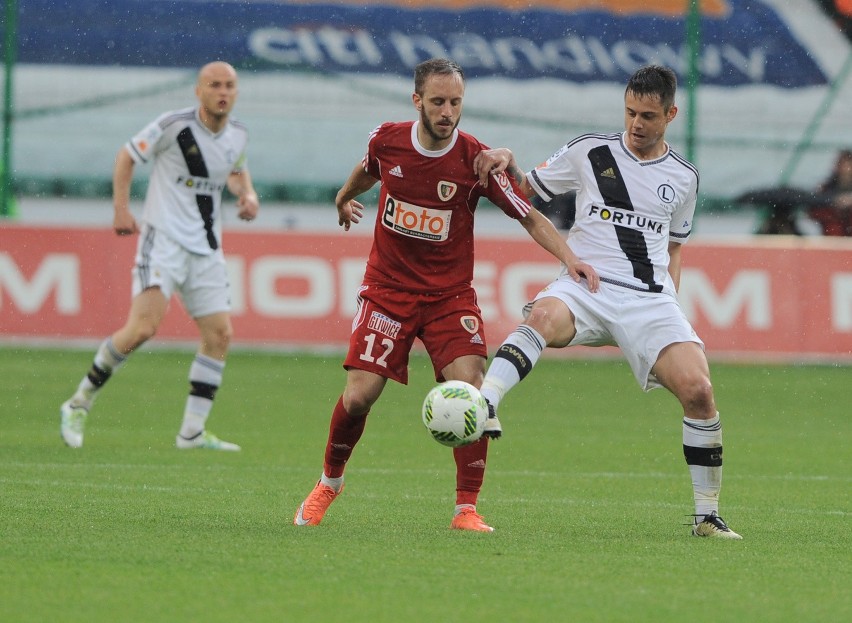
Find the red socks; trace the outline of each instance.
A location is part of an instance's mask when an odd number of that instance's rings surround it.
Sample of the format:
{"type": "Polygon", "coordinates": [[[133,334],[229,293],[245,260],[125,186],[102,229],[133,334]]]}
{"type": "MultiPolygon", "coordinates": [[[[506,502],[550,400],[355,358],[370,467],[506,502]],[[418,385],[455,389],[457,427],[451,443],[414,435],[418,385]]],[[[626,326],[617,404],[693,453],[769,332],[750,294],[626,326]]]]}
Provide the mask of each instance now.
{"type": "Polygon", "coordinates": [[[343,475],[345,465],[352,453],[354,447],[362,436],[366,423],[367,416],[351,417],[343,407],[342,395],[334,408],[330,425],[329,436],[325,453],[324,472],[329,478],[337,478],[343,475]]]}
{"type": "Polygon", "coordinates": [[[488,445],[488,438],[484,437],[475,443],[454,449],[453,452],[457,468],[457,490],[456,505],[469,504],[475,506],[484,478],[488,445]]]}

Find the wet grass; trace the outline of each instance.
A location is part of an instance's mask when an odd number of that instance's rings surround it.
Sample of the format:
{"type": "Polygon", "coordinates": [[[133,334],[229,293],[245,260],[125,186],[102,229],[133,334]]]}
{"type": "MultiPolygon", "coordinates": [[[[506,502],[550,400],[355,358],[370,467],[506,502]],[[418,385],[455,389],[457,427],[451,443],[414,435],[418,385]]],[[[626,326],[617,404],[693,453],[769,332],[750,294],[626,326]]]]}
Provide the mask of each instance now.
{"type": "Polygon", "coordinates": [[[725,478],[721,513],[744,538],[742,542],[710,542],[689,537],[683,524],[692,510],[690,484],[681,453],[679,408],[671,396],[661,391],[643,395],[622,362],[544,360],[500,407],[506,437],[491,446],[489,469],[479,508],[496,530],[492,535],[462,534],[447,530],[454,500],[454,471],[449,451],[430,440],[419,422],[419,404],[433,382],[427,360],[413,359],[411,386],[389,385],[347,470],[347,488],[319,528],[302,529],[291,526],[293,512],[319,475],[330,413],[345,381],[339,357],[242,352],[231,355],[209,428],[244,447],[239,454],[176,451],[173,444],[185,399],[190,353],[159,351],[139,353],[110,381],[89,418],[84,449],[70,451],[58,438],[58,408],[90,364],[91,352],[0,347],[0,620],[7,621],[408,621],[810,621],[850,619],[849,510],[849,367],[713,365],[714,380],[725,427],[725,478]]]}

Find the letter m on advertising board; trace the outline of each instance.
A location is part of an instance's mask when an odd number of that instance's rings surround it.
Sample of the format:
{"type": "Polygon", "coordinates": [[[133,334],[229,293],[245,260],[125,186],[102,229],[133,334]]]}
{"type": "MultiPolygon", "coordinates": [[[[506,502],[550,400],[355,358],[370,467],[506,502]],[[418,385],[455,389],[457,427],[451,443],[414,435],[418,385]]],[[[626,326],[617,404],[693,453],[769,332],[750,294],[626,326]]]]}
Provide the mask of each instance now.
{"type": "Polygon", "coordinates": [[[693,269],[683,269],[681,286],[678,296],[685,314],[693,322],[700,310],[712,326],[718,328],[731,328],[744,311],[745,323],[750,330],[769,330],[772,324],[771,277],[765,270],[741,270],[736,272],[724,290],[718,293],[704,271],[693,269]]]}
{"type": "Polygon", "coordinates": [[[75,254],[46,254],[29,279],[25,276],[13,258],[5,253],[0,253],[0,311],[5,310],[11,305],[21,312],[29,314],[37,313],[41,310],[52,293],[55,293],[55,301],[56,311],[61,314],[76,314],[81,310],[80,290],[80,272],[79,259],[75,254]]]}

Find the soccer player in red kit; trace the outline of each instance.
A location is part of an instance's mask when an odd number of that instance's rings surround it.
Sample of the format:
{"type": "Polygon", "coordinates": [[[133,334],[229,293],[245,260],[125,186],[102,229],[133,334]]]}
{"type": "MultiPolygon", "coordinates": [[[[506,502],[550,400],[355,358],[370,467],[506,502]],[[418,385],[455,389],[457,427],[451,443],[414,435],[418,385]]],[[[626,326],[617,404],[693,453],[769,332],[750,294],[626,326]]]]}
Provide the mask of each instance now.
{"type": "MultiPolygon", "coordinates": [[[[511,218],[518,220],[537,243],[560,260],[576,281],[586,277],[590,289],[597,289],[597,273],[572,253],[553,224],[527,202],[512,179],[500,172],[481,185],[472,167],[475,156],[486,147],[475,138],[458,130],[465,87],[463,71],[454,61],[433,58],[415,67],[415,90],[412,99],[420,118],[415,122],[385,123],[371,133],[365,157],[354,169],[336,197],[340,225],[347,230],[363,216],[363,205],[354,199],[381,181],[379,205],[372,245],[354,319],[348,354],[343,364],[348,374],[345,388],[333,411],[321,479],[295,513],[294,525],[319,525],[331,502],[342,492],[344,467],[365,428],[368,413],[390,379],[407,385],[409,353],[416,337],[422,341],[432,361],[437,381],[462,380],[479,387],[483,379],[487,352],[480,309],[472,285],[474,258],[474,213],[480,196],[485,196],[511,218]]],[[[501,436],[499,420],[490,417],[482,440],[453,450],[457,468],[455,513],[450,528],[487,532],[493,530],[476,511],[476,503],[483,480],[489,439],[501,436]]]]}

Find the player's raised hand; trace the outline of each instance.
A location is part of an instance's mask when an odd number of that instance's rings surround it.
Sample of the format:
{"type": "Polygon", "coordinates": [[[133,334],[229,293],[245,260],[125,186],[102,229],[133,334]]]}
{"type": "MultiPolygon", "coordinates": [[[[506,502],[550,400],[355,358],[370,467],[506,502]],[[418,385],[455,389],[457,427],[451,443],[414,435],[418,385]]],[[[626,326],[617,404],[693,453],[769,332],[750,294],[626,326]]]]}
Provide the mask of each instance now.
{"type": "Polygon", "coordinates": [[[339,225],[343,226],[345,231],[349,230],[352,224],[357,224],[363,215],[363,205],[355,200],[350,200],[342,203],[338,203],[337,207],[339,219],[339,225]]]}
{"type": "Polygon", "coordinates": [[[473,163],[475,175],[479,178],[479,182],[482,187],[487,187],[490,176],[500,174],[513,164],[514,160],[513,153],[507,148],[498,148],[480,151],[476,156],[473,163]]]}

